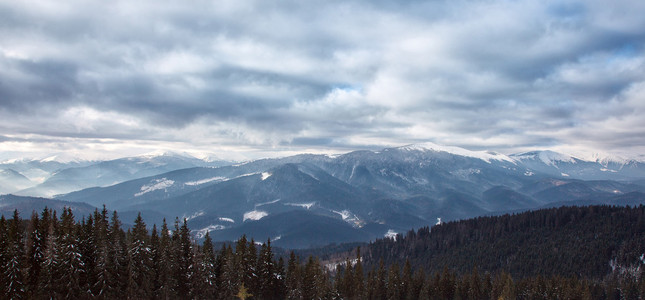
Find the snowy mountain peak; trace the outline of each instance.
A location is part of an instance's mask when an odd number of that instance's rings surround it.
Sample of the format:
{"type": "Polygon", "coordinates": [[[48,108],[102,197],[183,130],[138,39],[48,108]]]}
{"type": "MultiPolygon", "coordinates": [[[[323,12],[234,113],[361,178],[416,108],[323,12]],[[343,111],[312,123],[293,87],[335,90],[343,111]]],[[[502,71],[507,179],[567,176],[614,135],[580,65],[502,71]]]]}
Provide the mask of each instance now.
{"type": "Polygon", "coordinates": [[[480,159],[489,163],[493,160],[498,161],[505,161],[515,163],[513,159],[503,154],[498,153],[489,151],[473,151],[459,147],[438,145],[430,142],[425,142],[427,143],[414,144],[401,147],[395,149],[407,151],[420,151],[424,152],[428,151],[441,152],[446,152],[452,154],[466,157],[470,157],[480,159]]]}
{"type": "Polygon", "coordinates": [[[533,151],[520,154],[515,154],[511,157],[521,160],[538,160],[542,161],[545,165],[555,166],[558,162],[571,163],[576,163],[577,158],[564,154],[548,150],[542,151],[533,151]]]}
{"type": "Polygon", "coordinates": [[[171,151],[161,150],[156,150],[154,151],[137,156],[137,157],[142,158],[146,158],[151,159],[149,158],[166,157],[179,157],[186,158],[195,159],[195,157],[187,153],[183,152],[184,153],[179,153],[171,151]]]}
{"type": "Polygon", "coordinates": [[[80,158],[80,156],[73,153],[56,153],[37,160],[44,163],[45,162],[56,162],[64,164],[86,162],[87,160],[80,158]]]}

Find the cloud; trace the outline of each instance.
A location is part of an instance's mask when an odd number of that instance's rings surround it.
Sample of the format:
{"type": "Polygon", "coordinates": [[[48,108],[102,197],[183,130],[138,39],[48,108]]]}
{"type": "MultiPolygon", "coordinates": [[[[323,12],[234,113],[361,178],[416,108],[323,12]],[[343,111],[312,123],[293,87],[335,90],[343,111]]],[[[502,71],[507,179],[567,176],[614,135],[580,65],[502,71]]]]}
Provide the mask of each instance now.
{"type": "Polygon", "coordinates": [[[326,1],[321,3],[248,1],[196,1],[189,4],[163,1],[111,2],[69,0],[55,3],[44,1],[0,2],[0,135],[23,139],[11,146],[37,151],[38,146],[68,149],[109,139],[112,150],[144,147],[207,149],[212,148],[260,153],[371,148],[426,141],[507,152],[525,148],[562,148],[633,152],[645,148],[637,104],[645,78],[645,21],[640,14],[645,8],[642,1],[619,0],[609,5],[603,1],[326,1]]]}

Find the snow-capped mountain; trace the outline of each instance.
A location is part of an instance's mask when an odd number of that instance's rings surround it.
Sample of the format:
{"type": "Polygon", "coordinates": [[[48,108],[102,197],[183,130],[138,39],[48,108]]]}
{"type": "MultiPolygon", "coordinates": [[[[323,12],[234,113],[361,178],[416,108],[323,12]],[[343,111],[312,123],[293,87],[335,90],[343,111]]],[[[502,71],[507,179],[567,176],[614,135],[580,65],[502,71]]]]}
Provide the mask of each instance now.
{"type": "Polygon", "coordinates": [[[70,162],[66,164],[58,162],[54,158],[38,161],[42,162],[57,163],[59,168],[54,170],[39,184],[16,192],[17,195],[42,196],[50,197],[54,195],[67,193],[91,187],[109,186],[126,181],[186,168],[210,166],[220,166],[228,163],[221,161],[207,162],[187,155],[165,152],[161,152],[138,156],[98,162],[70,162]]]}
{"type": "Polygon", "coordinates": [[[510,157],[533,172],[541,172],[552,176],[567,177],[588,180],[631,180],[641,178],[645,178],[645,164],[639,161],[616,157],[602,156],[597,156],[591,160],[585,160],[564,154],[551,151],[534,151],[530,152],[511,155],[510,157]]]}
{"type": "Polygon", "coordinates": [[[198,237],[208,231],[215,240],[233,239],[244,233],[259,240],[273,238],[276,245],[288,247],[306,247],[334,242],[367,240],[425,225],[434,224],[439,217],[444,221],[505,212],[561,205],[584,204],[614,204],[619,205],[645,203],[644,168],[639,163],[627,164],[615,172],[602,171],[600,164],[553,152],[533,152],[507,156],[499,153],[473,151],[452,147],[442,147],[432,144],[423,144],[372,151],[357,151],[337,156],[315,155],[299,155],[277,159],[264,159],[236,165],[213,168],[196,167],[123,182],[112,186],[88,189],[61,196],[61,200],[86,202],[96,206],[105,205],[122,212],[146,210],[171,219],[186,217],[198,237]],[[601,175],[603,180],[585,180],[590,177],[601,175]]]}

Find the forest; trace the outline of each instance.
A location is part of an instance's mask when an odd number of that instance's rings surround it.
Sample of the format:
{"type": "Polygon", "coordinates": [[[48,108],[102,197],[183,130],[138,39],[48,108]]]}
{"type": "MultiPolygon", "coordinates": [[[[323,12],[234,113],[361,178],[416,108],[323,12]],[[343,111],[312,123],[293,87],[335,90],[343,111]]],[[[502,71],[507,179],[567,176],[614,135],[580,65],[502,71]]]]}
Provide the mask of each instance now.
{"type": "Polygon", "coordinates": [[[164,221],[160,228],[153,224],[150,231],[139,214],[132,227],[125,229],[116,212],[110,214],[105,208],[77,221],[71,209],[64,209],[59,217],[55,211],[46,209],[40,214],[33,212],[30,219],[22,219],[16,210],[10,219],[0,217],[0,286],[2,299],[399,299],[645,299],[645,283],[643,279],[645,259],[643,244],[645,207],[619,207],[596,206],[550,209],[518,214],[465,220],[412,231],[395,239],[382,239],[345,254],[345,261],[322,261],[315,257],[300,258],[292,252],[285,256],[274,253],[269,240],[259,244],[245,236],[216,250],[209,236],[200,245],[193,240],[186,220],[176,219],[171,229],[164,221]]]}

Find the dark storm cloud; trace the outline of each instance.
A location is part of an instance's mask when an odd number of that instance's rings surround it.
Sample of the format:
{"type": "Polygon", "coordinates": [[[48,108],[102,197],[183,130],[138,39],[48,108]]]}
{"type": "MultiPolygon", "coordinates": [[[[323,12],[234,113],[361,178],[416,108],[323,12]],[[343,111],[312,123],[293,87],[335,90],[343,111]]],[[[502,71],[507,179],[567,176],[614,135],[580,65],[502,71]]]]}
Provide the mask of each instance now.
{"type": "Polygon", "coordinates": [[[639,98],[645,76],[645,20],[640,13],[645,7],[641,1],[620,0],[610,5],[603,1],[331,1],[313,3],[300,1],[198,1],[186,3],[146,1],[81,2],[71,1],[56,2],[0,2],[0,134],[74,139],[147,140],[172,143],[238,145],[264,150],[282,145],[292,147],[362,148],[426,141],[505,151],[526,146],[545,147],[568,146],[630,151],[645,149],[637,115],[644,110],[639,98]]]}

